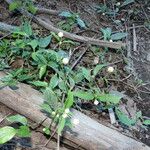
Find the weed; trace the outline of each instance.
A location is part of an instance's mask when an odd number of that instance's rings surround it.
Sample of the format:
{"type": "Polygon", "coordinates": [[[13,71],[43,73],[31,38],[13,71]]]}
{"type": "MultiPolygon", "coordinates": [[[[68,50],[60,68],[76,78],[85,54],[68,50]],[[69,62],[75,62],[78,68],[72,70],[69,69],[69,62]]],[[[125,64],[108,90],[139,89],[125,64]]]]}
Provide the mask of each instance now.
{"type": "Polygon", "coordinates": [[[11,123],[16,123],[20,124],[18,128],[10,127],[12,126],[7,126],[0,128],[0,144],[3,144],[7,142],[13,138],[14,136],[23,137],[30,137],[30,130],[28,125],[27,120],[24,116],[18,115],[13,115],[15,116],[10,116],[6,118],[8,122],[9,121],[11,123]]]}
{"type": "Polygon", "coordinates": [[[67,31],[71,31],[71,30],[76,23],[81,29],[85,29],[86,27],[86,25],[84,21],[80,18],[78,14],[72,13],[68,11],[64,11],[60,13],[59,16],[61,16],[61,17],[66,19],[58,23],[58,26],[62,28],[63,30],[67,31]]]}
{"type": "Polygon", "coordinates": [[[14,0],[9,6],[9,10],[12,11],[18,9],[24,9],[34,14],[36,13],[36,9],[34,5],[32,0],[24,0],[26,1],[22,0],[14,0]]]}
{"type": "MultiPolygon", "coordinates": [[[[8,73],[4,78],[0,78],[2,82],[0,86],[2,88],[6,86],[10,86],[14,90],[16,90],[17,84],[18,81],[27,83],[32,85],[38,89],[43,93],[45,102],[41,105],[41,109],[47,113],[48,117],[52,118],[52,123],[54,122],[57,126],[57,133],[61,135],[65,126],[73,127],[71,125],[77,125],[79,122],[78,118],[77,118],[71,122],[70,118],[72,117],[71,108],[77,106],[79,102],[84,101],[91,101],[98,106],[100,103],[102,107],[97,107],[97,108],[102,110],[110,108],[115,108],[117,116],[121,122],[127,125],[127,121],[131,125],[135,124],[135,120],[129,120],[117,107],[120,101],[123,96],[122,93],[113,91],[113,93],[107,91],[103,91],[97,86],[96,82],[96,77],[100,75],[101,71],[106,68],[109,64],[99,64],[90,69],[81,66],[75,70],[72,70],[69,64],[70,59],[68,54],[65,50],[72,48],[76,43],[63,37],[63,33],[51,33],[47,36],[42,38],[35,35],[29,23],[25,22],[22,26],[12,33],[12,39],[3,39],[0,43],[0,60],[3,62],[0,69],[3,70],[12,67],[13,70],[8,73]],[[18,57],[23,60],[23,64],[15,69],[10,65],[17,60],[18,57]],[[51,44],[53,43],[57,44],[55,48],[51,50],[51,44]]],[[[5,142],[12,138],[16,133],[19,135],[26,135],[28,130],[27,126],[22,126],[19,131],[11,127],[5,127],[0,129],[0,135],[3,134],[10,133],[11,136],[5,138],[1,137],[1,143],[5,142]]],[[[117,35],[111,33],[111,29],[107,28],[102,30],[104,35],[104,39],[107,40],[113,39],[114,40],[120,40],[127,35],[124,33],[116,33],[117,35]]],[[[53,135],[51,132],[51,125],[42,130],[47,134],[53,135]]],[[[25,125],[24,122],[20,122],[20,116],[9,119],[11,121],[19,122],[25,125]]],[[[113,74],[115,68],[109,67],[108,72],[113,74]]],[[[62,16],[67,15],[72,17],[72,14],[68,12],[63,14],[62,16]]],[[[149,123],[149,121],[144,120],[145,125],[149,123]]],[[[107,81],[105,77],[102,79],[107,81]]],[[[77,16],[74,17],[77,19],[77,16]]]]}

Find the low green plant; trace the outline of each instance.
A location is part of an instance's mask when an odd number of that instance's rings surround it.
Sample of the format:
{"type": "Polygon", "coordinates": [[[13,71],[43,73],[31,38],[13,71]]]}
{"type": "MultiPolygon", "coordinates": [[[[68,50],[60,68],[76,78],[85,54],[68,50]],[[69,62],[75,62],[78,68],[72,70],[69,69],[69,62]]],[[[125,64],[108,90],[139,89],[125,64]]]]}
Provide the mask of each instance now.
{"type": "Polygon", "coordinates": [[[140,111],[137,112],[135,117],[133,118],[131,118],[129,117],[118,108],[116,106],[115,111],[117,116],[119,120],[119,122],[128,127],[130,127],[135,125],[139,122],[137,121],[141,121],[141,122],[143,126],[143,127],[148,126],[150,125],[150,120],[148,119],[144,119],[142,115],[142,112],[140,111]]]}
{"type": "Polygon", "coordinates": [[[62,28],[63,30],[67,31],[71,31],[72,27],[76,24],[82,29],[85,29],[86,27],[86,25],[84,21],[80,18],[78,14],[69,12],[70,11],[64,11],[60,13],[60,14],[58,15],[62,17],[66,19],[58,23],[58,26],[62,28]]]}
{"type": "MultiPolygon", "coordinates": [[[[28,83],[38,89],[43,93],[44,97],[44,102],[41,107],[41,108],[48,116],[52,118],[52,123],[48,126],[43,129],[44,132],[49,135],[53,135],[51,132],[51,127],[54,122],[56,126],[56,132],[61,135],[65,126],[72,127],[72,123],[70,119],[72,115],[71,110],[72,107],[79,107],[79,103],[83,101],[89,101],[93,102],[97,100],[101,107],[97,107],[97,109],[105,110],[109,108],[113,108],[117,107],[120,101],[123,96],[120,92],[110,92],[106,90],[101,90],[97,85],[97,78],[101,73],[102,70],[106,68],[109,64],[99,64],[90,69],[80,66],[76,70],[72,70],[71,66],[69,64],[70,56],[67,50],[72,48],[78,44],[63,37],[63,33],[51,33],[47,36],[41,38],[33,32],[31,27],[29,23],[25,22],[21,27],[12,33],[12,39],[3,39],[0,43],[0,60],[4,62],[4,64],[1,68],[1,70],[7,69],[11,63],[15,61],[18,57],[24,60],[23,66],[17,69],[12,68],[13,70],[8,72],[8,73],[5,77],[0,79],[2,82],[0,87],[9,86],[15,90],[17,89],[17,81],[28,83]],[[53,48],[51,48],[51,44],[57,45],[53,48]]],[[[103,30],[105,40],[109,40],[112,36],[111,29],[106,29],[108,30],[103,30]]],[[[117,108],[115,113],[119,114],[118,117],[121,120],[125,120],[121,118],[120,112],[117,108]]],[[[13,137],[15,132],[12,128],[13,137]]],[[[147,121],[144,123],[147,124],[147,121]]]]}
{"type": "Polygon", "coordinates": [[[37,10],[35,6],[34,5],[32,0],[13,0],[13,1],[9,6],[9,10],[12,11],[18,9],[23,9],[28,11],[34,14],[35,14],[37,10]]]}
{"type": "Polygon", "coordinates": [[[106,40],[111,41],[109,40],[116,41],[121,40],[127,36],[127,33],[126,32],[122,32],[112,33],[112,32],[111,28],[101,28],[101,32],[103,33],[104,40],[106,40]]]}
{"type": "Polygon", "coordinates": [[[23,137],[29,137],[31,136],[30,131],[27,120],[24,116],[18,115],[12,115],[14,116],[10,116],[6,118],[8,122],[9,121],[11,123],[15,123],[19,124],[19,127],[17,128],[15,128],[11,126],[5,126],[1,128],[0,129],[0,144],[3,144],[7,142],[13,138],[14,136],[23,137]]]}
{"type": "Polygon", "coordinates": [[[115,0],[113,2],[114,7],[115,5],[114,9],[110,9],[106,3],[102,4],[98,6],[96,6],[96,11],[99,13],[101,13],[105,15],[114,16],[115,14],[115,16],[119,14],[120,9],[134,3],[136,1],[134,0],[125,0],[121,2],[118,2],[115,0]]]}
{"type": "MultiPolygon", "coordinates": [[[[71,109],[75,103],[76,105],[80,100],[89,101],[93,101],[96,99],[104,104],[104,106],[106,109],[110,106],[116,105],[122,97],[115,96],[111,94],[102,91],[96,87],[95,82],[96,77],[100,72],[104,68],[108,65],[106,64],[96,65],[92,70],[82,67],[74,71],[71,68],[68,63],[64,63],[64,59],[69,60],[69,54],[61,49],[63,48],[68,49],[68,47],[74,46],[76,43],[59,36],[55,33],[51,33],[50,35],[43,38],[36,37],[33,32],[30,25],[26,21],[21,28],[11,34],[13,38],[9,41],[2,41],[3,43],[0,48],[1,50],[1,59],[7,63],[5,64],[9,64],[9,61],[13,59],[15,61],[16,57],[21,57],[24,61],[24,67],[20,68],[14,70],[9,72],[8,75],[1,79],[1,87],[8,86],[15,90],[17,85],[17,81],[25,82],[34,86],[43,92],[45,101],[45,103],[41,106],[43,110],[49,114],[49,117],[52,117],[54,122],[58,125],[58,133],[61,134],[62,130],[66,125],[71,126],[69,119],[71,116],[70,108],[71,109]],[[58,45],[55,50],[49,49],[48,47],[52,41],[55,41],[58,45]],[[76,87],[81,86],[83,83],[86,87],[85,91],[76,87]],[[5,57],[3,57],[7,55],[7,61],[5,57]],[[25,67],[27,66],[33,66],[31,67],[25,67]],[[49,76],[49,71],[51,73],[49,76]],[[7,49],[7,51],[3,50],[7,49]]],[[[50,133],[50,127],[48,127],[43,130],[47,132],[45,133],[50,133]]]]}

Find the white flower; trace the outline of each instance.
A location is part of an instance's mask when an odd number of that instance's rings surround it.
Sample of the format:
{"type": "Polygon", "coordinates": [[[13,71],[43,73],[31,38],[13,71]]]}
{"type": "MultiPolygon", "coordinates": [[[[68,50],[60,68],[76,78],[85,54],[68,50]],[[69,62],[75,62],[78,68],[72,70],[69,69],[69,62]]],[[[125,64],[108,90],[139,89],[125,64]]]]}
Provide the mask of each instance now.
{"type": "Polygon", "coordinates": [[[113,40],[111,38],[109,42],[113,42],[113,40]]]}
{"type": "Polygon", "coordinates": [[[99,57],[95,57],[94,59],[94,63],[95,65],[99,63],[99,57]]]}
{"type": "Polygon", "coordinates": [[[55,115],[57,113],[54,111],[53,110],[52,115],[55,115]]]}
{"type": "Polygon", "coordinates": [[[70,111],[68,107],[66,110],[65,108],[65,112],[67,115],[70,111]]]}
{"type": "Polygon", "coordinates": [[[125,18],[121,18],[121,21],[125,21],[125,18]]]}
{"type": "Polygon", "coordinates": [[[69,58],[63,58],[62,62],[65,66],[66,65],[69,63],[69,58]]]}
{"type": "Polygon", "coordinates": [[[68,116],[65,112],[62,116],[63,118],[67,118],[68,116]]]}
{"type": "Polygon", "coordinates": [[[99,101],[95,100],[94,103],[94,105],[98,105],[99,103],[99,101]]]}
{"type": "Polygon", "coordinates": [[[63,32],[59,32],[58,35],[61,39],[64,35],[63,32]]]}
{"type": "Polygon", "coordinates": [[[103,16],[105,16],[105,13],[102,13],[103,16]]]}
{"type": "Polygon", "coordinates": [[[118,2],[117,1],[116,6],[120,6],[121,4],[122,3],[118,2]]]}
{"type": "Polygon", "coordinates": [[[57,114],[56,116],[58,119],[59,115],[59,114],[57,114]]]}
{"type": "Polygon", "coordinates": [[[111,73],[114,71],[114,68],[110,66],[110,68],[109,66],[107,70],[110,74],[111,73]]]}
{"type": "Polygon", "coordinates": [[[79,119],[76,119],[76,118],[72,120],[73,125],[78,125],[79,123],[79,119]]]}
{"type": "Polygon", "coordinates": [[[46,130],[46,128],[43,128],[44,133],[46,130]]]}

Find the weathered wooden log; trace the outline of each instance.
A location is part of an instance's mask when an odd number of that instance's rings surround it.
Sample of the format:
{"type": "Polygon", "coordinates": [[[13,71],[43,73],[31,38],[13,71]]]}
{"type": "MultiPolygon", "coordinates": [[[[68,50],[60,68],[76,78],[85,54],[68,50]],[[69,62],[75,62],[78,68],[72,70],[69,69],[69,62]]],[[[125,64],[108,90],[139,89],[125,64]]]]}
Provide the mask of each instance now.
{"type": "Polygon", "coordinates": [[[5,23],[1,22],[0,23],[0,31],[2,31],[9,32],[7,31],[11,32],[17,28],[16,26],[9,25],[5,23]]]}
{"type": "MultiPolygon", "coordinates": [[[[73,115],[72,119],[74,118],[78,118],[80,122],[79,125],[75,126],[70,130],[66,130],[63,136],[63,138],[62,142],[66,143],[67,144],[72,144],[75,148],[75,144],[78,148],[76,149],[98,150],[150,150],[150,148],[142,143],[135,140],[122,134],[115,130],[109,128],[99,123],[87,116],[78,111],[73,109],[73,115]]],[[[12,109],[23,115],[37,123],[39,123],[45,120],[42,124],[44,126],[50,125],[51,119],[49,118],[46,119],[46,117],[40,110],[40,106],[43,102],[42,94],[36,90],[27,85],[21,83],[19,84],[18,85],[19,89],[15,90],[13,90],[8,87],[6,87],[0,90],[0,102],[12,109]]],[[[0,78],[4,76],[4,74],[1,70],[0,74],[0,78]]]]}

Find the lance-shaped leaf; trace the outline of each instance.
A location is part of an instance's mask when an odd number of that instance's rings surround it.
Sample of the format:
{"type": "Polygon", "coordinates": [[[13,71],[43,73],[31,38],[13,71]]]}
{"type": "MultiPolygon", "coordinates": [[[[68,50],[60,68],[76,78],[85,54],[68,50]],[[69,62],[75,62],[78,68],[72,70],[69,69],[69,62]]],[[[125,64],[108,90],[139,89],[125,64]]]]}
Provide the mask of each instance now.
{"type": "Polygon", "coordinates": [[[94,98],[94,94],[91,92],[80,91],[82,90],[73,92],[74,96],[75,96],[81,99],[86,100],[93,100],[94,98]]]}
{"type": "Polygon", "coordinates": [[[16,130],[12,127],[6,126],[2,128],[0,128],[0,144],[3,144],[10,140],[15,136],[16,132],[16,130]]]}

